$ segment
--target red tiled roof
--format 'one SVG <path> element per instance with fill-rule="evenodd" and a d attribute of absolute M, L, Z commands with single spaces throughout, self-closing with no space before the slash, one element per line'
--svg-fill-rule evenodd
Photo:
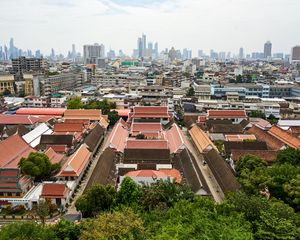
<path fill-rule="evenodd" d="M 21 108 L 16 111 L 17 116 L 18 115 L 45 115 L 58 116 L 62 116 L 66 110 L 65 108 Z"/>
<path fill-rule="evenodd" d="M 67 145 L 48 145 L 47 144 L 46 149 L 52 148 L 55 152 L 60 153 L 66 152 L 67 150 Z"/>
<path fill-rule="evenodd" d="M 118 116 L 123 117 L 128 117 L 130 112 L 132 111 L 129 109 L 115 109 L 110 111 L 116 111 L 118 114 Z"/>
<path fill-rule="evenodd" d="M 126 149 L 168 149 L 168 142 L 165 140 L 137 140 L 133 139 L 132 141 L 131 139 L 126 142 Z"/>
<path fill-rule="evenodd" d="M 247 116 L 245 110 L 208 110 L 208 117 L 211 118 L 246 118 Z"/>
<path fill-rule="evenodd" d="M 46 198 L 66 198 L 67 188 L 65 184 L 53 183 L 45 183 L 43 186 L 41 197 Z"/>
<path fill-rule="evenodd" d="M 231 152 L 231 159 L 234 161 L 238 161 L 240 157 L 242 157 L 248 155 L 253 155 L 261 158 L 267 162 L 273 162 L 276 158 L 277 152 L 279 151 L 275 150 L 239 150 L 233 149 Z"/>
<path fill-rule="evenodd" d="M 110 134 L 108 139 L 106 143 L 105 149 L 108 147 L 115 149 L 117 151 L 122 152 L 124 151 L 125 143 L 129 135 L 129 131 L 127 129 L 125 125 L 125 123 L 121 118 L 115 125 L 111 133 Z"/>
<path fill-rule="evenodd" d="M 84 128 L 83 124 L 79 123 L 56 123 L 54 126 L 54 132 L 79 132 L 79 133 L 83 132 Z"/>
<path fill-rule="evenodd" d="M 138 114 L 145 113 L 154 113 L 167 114 L 168 112 L 168 107 L 166 106 L 136 106 L 133 108 L 133 112 L 136 114 L 137 112 Z"/>
<path fill-rule="evenodd" d="M 18 164 L 21 158 L 24 157 L 24 158 L 28 157 L 31 152 L 36 152 L 36 150 L 32 148 L 17 134 L 8 138 L 1 142 L 0 143 L 0 167 L 5 168 L 18 168 Z"/>
<path fill-rule="evenodd" d="M 0 117 L 0 124 L 7 125 L 33 125 L 31 124 L 46 122 L 53 118 L 52 116 L 38 116 L 20 115 L 5 115 L 1 114 Z"/>
<path fill-rule="evenodd" d="M 268 133 L 277 138 L 281 141 L 288 145 L 288 146 L 293 148 L 300 149 L 300 139 L 296 137 L 295 137 L 287 132 L 276 126 L 273 126 L 268 132 Z"/>
<path fill-rule="evenodd" d="M 131 128 L 132 132 L 149 131 L 161 131 L 162 129 L 161 124 L 159 123 L 133 123 L 131 126 Z"/>
<path fill-rule="evenodd" d="M 63 160 L 64 156 L 65 155 L 57 153 L 53 150 L 54 149 L 50 147 L 50 149 L 49 147 L 45 153 L 48 157 L 52 164 L 60 163 Z"/>
<path fill-rule="evenodd" d="M 277 150 L 281 149 L 284 145 L 284 143 L 280 140 L 270 134 L 266 131 L 265 131 L 258 127 L 254 125 L 254 126 L 247 130 L 247 133 L 254 134 L 259 141 L 265 141 L 269 149 L 276 150 Z"/>
<path fill-rule="evenodd" d="M 142 106 L 136 106 L 135 108 L 134 106 L 132 118 L 152 118 L 150 117 L 157 118 L 169 118 L 170 116 L 168 112 L 168 107 L 166 106 L 162 106 L 158 107 L 154 106 L 140 107 Z"/>
<path fill-rule="evenodd" d="M 171 128 L 166 131 L 166 138 L 168 141 L 171 154 L 172 153 L 176 153 L 184 148 L 185 143 L 184 139 L 185 139 L 181 130 L 177 125 L 178 124 L 173 124 Z"/>

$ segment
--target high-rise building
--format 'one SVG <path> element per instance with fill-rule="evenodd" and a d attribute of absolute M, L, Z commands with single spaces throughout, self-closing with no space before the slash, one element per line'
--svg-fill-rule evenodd
<path fill-rule="evenodd" d="M 95 64 L 97 63 L 97 59 L 106 57 L 105 56 L 105 52 L 104 45 L 102 44 L 100 45 L 96 43 L 93 45 L 84 45 L 83 48 L 83 54 L 84 62 L 87 64 Z"/>
<path fill-rule="evenodd" d="M 52 47 L 51 52 L 51 59 L 54 60 L 55 58 L 55 51 Z"/>
<path fill-rule="evenodd" d="M 169 56 L 170 61 L 174 61 L 176 58 L 176 51 L 174 47 L 172 47 L 168 53 L 168 58 Z"/>
<path fill-rule="evenodd" d="M 156 59 L 157 57 L 158 59 L 159 54 L 158 45 L 157 41 L 154 45 L 154 51 L 155 55 L 154 53 Z"/>
<path fill-rule="evenodd" d="M 19 73 L 34 72 L 43 72 L 47 71 L 48 67 L 48 64 L 46 60 L 42 58 L 34 58 L 18 57 L 20 58 L 12 59 L 12 67 L 13 73 Z"/>
<path fill-rule="evenodd" d="M 141 58 L 143 57 L 143 42 L 142 38 L 138 38 L 137 45 L 138 53 L 138 57 Z"/>
<path fill-rule="evenodd" d="M 204 53 L 203 55 L 203 50 L 198 50 L 198 56 L 199 58 L 203 57 Z"/>
<path fill-rule="evenodd" d="M 271 58 L 272 54 L 272 43 L 269 41 L 267 41 L 264 45 L 264 57 L 265 59 L 270 58 Z"/>
<path fill-rule="evenodd" d="M 244 49 L 241 47 L 239 50 L 239 59 L 243 59 L 244 57 Z"/>
<path fill-rule="evenodd" d="M 147 47 L 147 41 L 146 36 L 144 33 L 142 36 L 142 43 L 144 53 Z"/>
<path fill-rule="evenodd" d="M 290 60 L 291 58 L 291 62 L 300 62 L 300 46 L 296 46 L 292 48 L 291 55 Z"/>
<path fill-rule="evenodd" d="M 41 58 L 41 51 L 40 50 L 36 50 L 35 55 L 36 58 Z"/>
<path fill-rule="evenodd" d="M 72 44 L 72 51 L 71 56 L 72 54 L 72 59 L 75 59 L 76 57 L 76 51 L 75 44 Z"/>

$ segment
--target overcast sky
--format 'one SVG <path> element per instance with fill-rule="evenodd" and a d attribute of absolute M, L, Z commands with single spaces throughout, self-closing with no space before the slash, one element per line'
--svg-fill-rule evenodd
<path fill-rule="evenodd" d="M 144 31 L 149 41 L 158 42 L 160 50 L 164 48 L 169 48 L 173 46 L 177 49 L 191 48 L 195 57 L 197 49 L 203 49 L 207 54 L 211 48 L 217 51 L 230 51 L 237 54 L 239 47 L 244 47 L 245 52 L 263 51 L 263 43 L 269 40 L 273 43 L 273 52 L 284 52 L 289 53 L 292 46 L 300 44 L 300 0 L 295 0 L 0 0 L 0 45 L 8 44 L 10 37 L 14 37 L 15 45 L 23 49 L 41 49 L 43 53 L 49 54 L 52 46 L 58 52 L 66 53 L 71 47 L 72 43 L 76 43 L 76 50 L 82 52 L 83 44 L 102 43 L 106 46 L 106 52 L 110 48 L 117 50 L 122 49 L 127 53 L 132 54 L 132 48 L 136 48 L 137 39 Z"/>

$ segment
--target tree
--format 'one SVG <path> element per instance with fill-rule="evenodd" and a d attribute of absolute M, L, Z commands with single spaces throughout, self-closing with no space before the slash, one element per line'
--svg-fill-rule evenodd
<path fill-rule="evenodd" d="M 112 111 L 108 112 L 108 117 L 110 126 L 114 126 L 115 124 L 120 118 L 117 111 Z"/>
<path fill-rule="evenodd" d="M 297 210 L 300 210 L 300 174 L 298 174 L 298 175 L 287 183 L 284 184 L 283 188 L 284 190 L 288 195 L 291 199 L 292 204 L 295 204 L 295 208 L 296 206 Z"/>
<path fill-rule="evenodd" d="M 278 121 L 276 117 L 272 114 L 271 113 L 267 119 L 271 124 L 276 124 Z"/>
<path fill-rule="evenodd" d="M 74 97 L 70 99 L 69 99 L 67 103 L 67 108 L 70 109 L 81 109 L 83 106 L 81 102 L 81 98 L 79 97 Z"/>
<path fill-rule="evenodd" d="M 13 223 L 5 225 L 3 225 L 0 231 L 0 240 L 13 240 L 11 239 L 20 240 L 36 240 L 34 239 L 44 240 L 55 239 L 55 235 L 53 231 L 50 228 L 44 227 L 33 222 L 20 222 L 16 223 Z"/>
<path fill-rule="evenodd" d="M 125 177 L 122 182 L 121 185 L 120 189 L 117 194 L 117 200 L 118 204 L 122 204 L 130 206 L 137 204 L 141 196 L 141 190 L 137 184 L 129 177 Z"/>
<path fill-rule="evenodd" d="M 291 148 L 287 148 L 287 149 L 282 150 L 277 153 L 276 159 L 276 163 L 283 164 L 285 163 L 290 164 L 296 166 L 300 166 L 300 150 L 298 149 Z"/>
<path fill-rule="evenodd" d="M 249 117 L 257 118 L 261 118 L 265 119 L 266 118 L 265 114 L 261 111 L 257 110 L 253 111 L 252 110 L 249 114 Z"/>
<path fill-rule="evenodd" d="M 191 97 L 195 95 L 195 91 L 193 87 L 189 88 L 189 89 L 186 95 L 187 96 Z"/>
<path fill-rule="evenodd" d="M 164 181 L 160 180 L 150 185 L 145 185 L 142 187 L 142 191 L 141 204 L 146 210 L 150 210 L 158 208 L 167 208 L 171 207 L 180 200 L 185 200 L 192 201 L 194 197 L 194 194 L 191 189 L 189 185 L 176 184 L 168 180 Z"/>
<path fill-rule="evenodd" d="M 143 222 L 138 215 L 134 213 L 131 209 L 124 209 L 126 210 L 110 213 L 104 213 L 100 215 L 97 219 L 91 221 L 87 221 L 83 223 L 83 230 L 80 239 L 83 240 L 91 240 L 95 239 L 100 240 L 109 239 L 113 240 L 122 239 L 145 239 L 143 236 L 144 231 Z"/>
<path fill-rule="evenodd" d="M 146 136 L 143 134 L 138 134 L 136 137 L 136 139 L 141 139 L 139 140 L 146 139 Z"/>
<path fill-rule="evenodd" d="M 248 169 L 246 170 L 252 171 L 256 168 L 260 167 L 264 167 L 268 164 L 266 162 L 259 157 L 252 155 L 247 155 L 242 157 L 236 162 L 235 169 L 238 175 L 240 175 L 242 171 Z"/>
<path fill-rule="evenodd" d="M 76 240 L 79 239 L 80 233 L 80 226 L 75 224 L 72 222 L 62 219 L 56 224 L 52 227 L 52 229 L 58 239 L 72 240 Z"/>
<path fill-rule="evenodd" d="M 39 201 L 39 202 L 37 206 L 36 213 L 40 218 L 43 226 L 45 226 L 45 223 L 46 217 L 50 215 L 51 211 L 51 203 L 47 200 L 43 200 Z"/>
<path fill-rule="evenodd" d="M 82 212 L 83 216 L 86 217 L 93 217 L 100 213 L 100 212 L 110 210 L 115 202 L 116 195 L 116 191 L 114 187 L 109 185 L 105 186 L 101 185 L 98 184 L 93 186 L 88 189 L 86 193 L 80 196 L 77 200 L 75 204 L 77 210 Z"/>
<path fill-rule="evenodd" d="M 10 90 L 6 88 L 3 92 L 3 96 L 7 96 L 11 95 L 11 91 Z"/>
<path fill-rule="evenodd" d="M 161 239 L 183 240 L 188 239 L 209 239 L 213 240 L 218 239 L 253 239 L 251 231 L 250 224 L 244 220 L 242 215 L 232 212 L 224 214 L 219 211 L 217 206 L 211 199 L 200 197 L 191 202 L 184 200 L 178 202 L 171 208 L 159 215 L 159 218 L 152 222 L 147 223 L 147 230 L 151 232 L 150 236 L 146 236 L 148 240 Z"/>
<path fill-rule="evenodd" d="M 37 153 L 30 153 L 28 157 L 26 158 L 22 158 L 19 163 L 19 167 L 21 168 L 22 173 L 23 173 L 30 176 L 34 178 L 38 181 L 47 179 L 48 178 L 54 173 L 56 173 L 60 168 L 60 164 L 54 164 L 52 165 L 48 157 L 48 156 L 43 153 L 35 152 Z"/>

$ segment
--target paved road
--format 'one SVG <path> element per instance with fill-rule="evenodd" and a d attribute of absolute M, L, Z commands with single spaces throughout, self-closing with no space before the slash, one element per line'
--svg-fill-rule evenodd
<path fill-rule="evenodd" d="M 184 135 L 185 133 L 187 140 L 188 138 L 187 146 L 189 150 L 196 160 L 197 163 L 204 178 L 215 201 L 219 203 L 223 201 L 224 197 L 224 194 L 207 164 L 203 165 L 204 159 L 203 155 L 199 154 L 192 143 L 192 141 L 190 137 L 187 132 L 188 131 L 184 131 Z"/>

